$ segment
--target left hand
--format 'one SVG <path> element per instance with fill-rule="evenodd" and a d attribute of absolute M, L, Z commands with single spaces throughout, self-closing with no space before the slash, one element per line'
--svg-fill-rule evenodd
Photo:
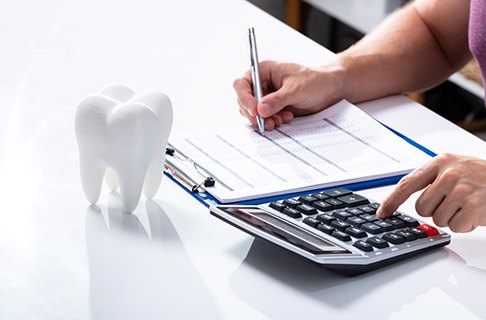
<path fill-rule="evenodd" d="M 395 189 L 381 204 L 376 215 L 381 218 L 391 216 L 406 199 L 415 192 L 425 188 L 417 200 L 415 205 L 417 213 L 424 217 L 432 217 L 435 224 L 440 227 L 449 227 L 452 232 L 469 232 L 480 226 L 486 226 L 486 161 L 472 157 L 449 154 L 443 154 L 433 159 L 428 163 L 412 172 L 400 180 Z"/>

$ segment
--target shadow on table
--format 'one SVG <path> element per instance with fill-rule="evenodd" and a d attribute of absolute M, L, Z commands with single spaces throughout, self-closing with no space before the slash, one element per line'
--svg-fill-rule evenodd
<path fill-rule="evenodd" d="M 486 272 L 477 268 L 467 267 L 462 259 L 450 250 L 443 248 L 425 253 L 355 277 L 348 277 L 327 269 L 260 239 L 255 239 L 245 260 L 230 278 L 231 287 L 239 297 L 270 318 L 275 319 L 295 319 L 307 314 L 316 315 L 324 315 L 328 318 L 351 319 L 373 317 L 377 319 L 385 319 L 405 305 L 414 302 L 418 296 L 425 294 L 432 288 L 438 288 L 459 302 L 462 306 L 481 318 L 486 318 L 486 308 L 484 308 L 484 296 L 486 296 L 486 287 L 481 284 L 486 282 Z"/>
<path fill-rule="evenodd" d="M 94 319 L 186 319 L 197 318 L 203 315 L 211 319 L 221 318 L 216 302 L 191 262 L 176 230 L 164 211 L 156 202 L 148 200 L 144 208 L 141 204 L 133 214 L 123 213 L 120 206 L 120 198 L 117 193 L 109 194 L 108 207 L 90 206 L 86 214 L 86 239 L 90 271 L 90 296 L 91 314 Z"/>

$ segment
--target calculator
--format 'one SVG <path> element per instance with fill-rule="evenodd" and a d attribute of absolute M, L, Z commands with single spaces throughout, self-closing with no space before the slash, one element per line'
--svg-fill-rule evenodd
<path fill-rule="evenodd" d="M 450 235 L 403 212 L 397 211 L 390 217 L 385 219 L 378 219 L 376 213 L 379 203 L 345 188 L 336 188 L 324 191 L 257 205 L 214 205 L 210 207 L 211 214 L 255 237 L 261 238 L 321 265 L 347 275 L 354 275 L 369 271 L 424 251 L 444 246 L 450 243 Z"/>

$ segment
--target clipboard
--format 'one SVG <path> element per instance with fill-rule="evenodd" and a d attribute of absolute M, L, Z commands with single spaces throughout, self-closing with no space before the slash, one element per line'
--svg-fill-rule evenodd
<path fill-rule="evenodd" d="M 206 192 L 206 188 L 214 186 L 216 182 L 214 178 L 210 176 L 207 172 L 196 163 L 169 144 L 166 146 L 166 158 L 164 164 L 164 175 L 165 175 L 176 184 L 194 197 L 194 198 L 207 207 L 214 205 L 221 204 L 216 199 Z"/>
<path fill-rule="evenodd" d="M 204 168 L 186 156 L 169 143 L 166 149 L 166 159 L 164 165 L 164 174 L 171 180 L 202 204 L 208 208 L 212 205 L 220 205 L 223 204 L 210 194 L 207 189 L 213 187 L 218 181 L 211 176 Z M 297 197 L 311 193 L 316 193 L 331 189 L 338 187 L 342 187 L 354 191 L 395 184 L 405 175 L 396 175 L 394 176 L 347 184 L 335 185 L 328 188 L 320 188 L 310 191 L 287 193 L 275 196 L 265 197 L 250 200 L 226 203 L 224 204 L 255 205 L 271 202 L 293 197 Z M 437 154 L 408 137 L 384 124 L 378 121 L 383 126 L 409 144 L 420 150 L 431 157 L 435 157 Z"/>

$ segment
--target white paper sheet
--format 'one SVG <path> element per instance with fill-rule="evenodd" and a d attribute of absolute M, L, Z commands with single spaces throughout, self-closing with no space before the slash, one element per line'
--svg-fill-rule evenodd
<path fill-rule="evenodd" d="M 323 188 L 405 174 L 428 161 L 431 157 L 395 134 L 355 106 L 345 100 L 319 113 L 306 117 L 298 118 L 262 136 L 251 126 L 237 126 L 229 128 L 216 128 L 207 132 L 198 131 L 170 138 L 170 144 L 196 164 L 216 180 L 215 187 L 206 188 L 208 192 L 222 203 L 241 201 L 277 195 Z"/>

